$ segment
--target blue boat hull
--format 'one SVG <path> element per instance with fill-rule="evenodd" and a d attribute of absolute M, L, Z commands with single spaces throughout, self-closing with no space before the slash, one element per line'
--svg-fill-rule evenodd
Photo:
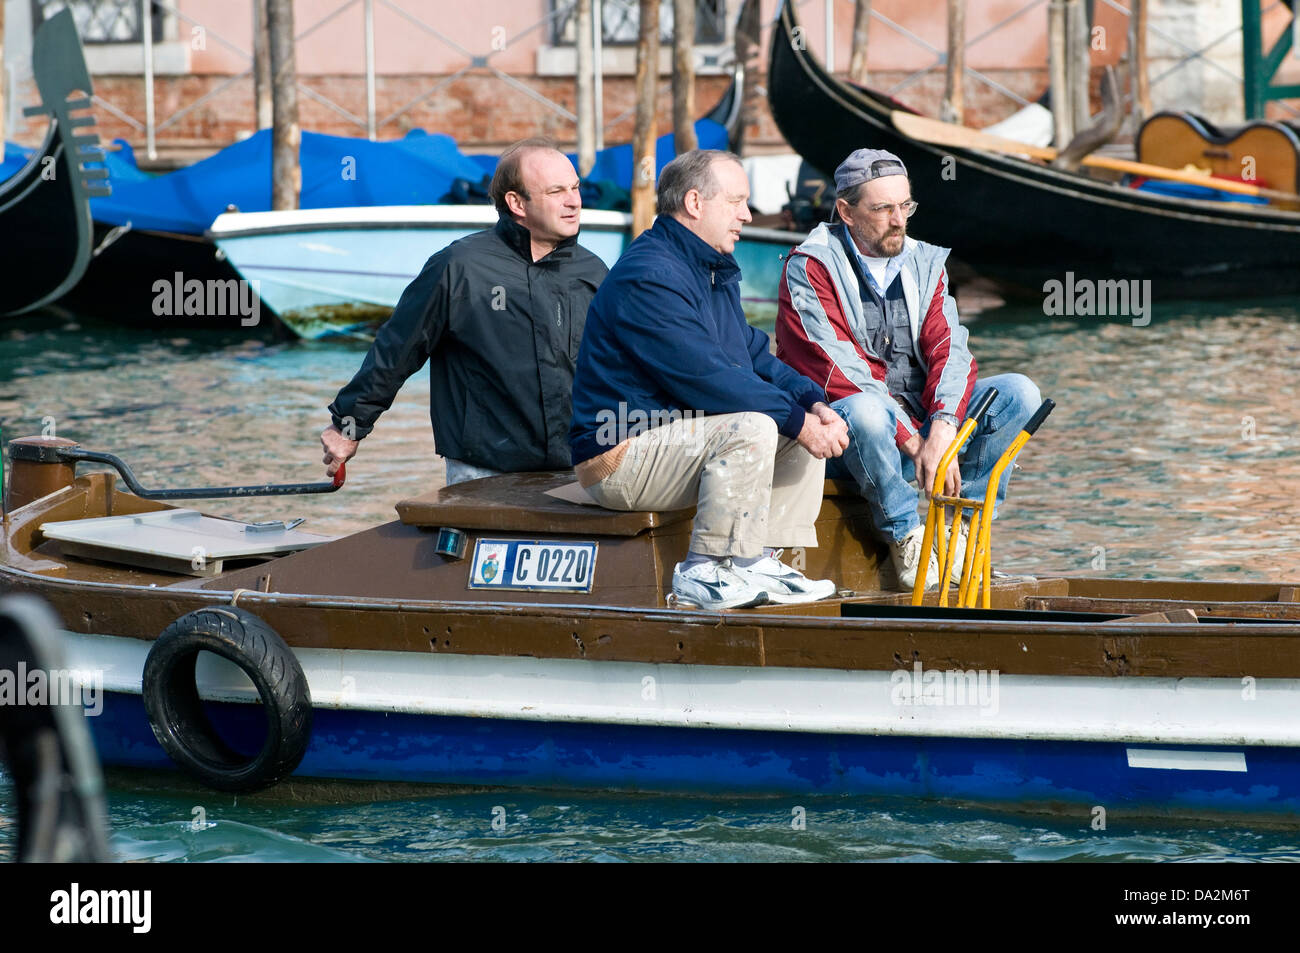
<path fill-rule="evenodd" d="M 317 708 L 309 748 L 295 777 L 436 783 L 456 785 L 748 795 L 822 796 L 827 795 L 894 796 L 988 802 L 1092 818 L 1100 806 L 1107 814 L 1192 817 L 1253 816 L 1285 823 L 1300 822 L 1300 749 L 1278 747 L 1194 748 L 1195 752 L 1221 751 L 1244 756 L 1246 771 L 1178 770 L 1130 766 L 1133 751 L 1148 748 L 1124 743 L 961 739 L 647 726 L 421 715 Z M 105 765 L 153 768 L 172 766 L 155 740 L 139 696 L 106 691 L 101 714 L 88 720 Z M 262 734 L 261 710 L 255 706 L 211 702 L 207 708 L 217 729 L 238 750 L 255 750 Z"/>

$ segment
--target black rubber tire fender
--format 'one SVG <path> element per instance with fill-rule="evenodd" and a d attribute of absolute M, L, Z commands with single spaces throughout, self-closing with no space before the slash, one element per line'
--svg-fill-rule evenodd
<path fill-rule="evenodd" d="M 308 684 L 297 658 L 273 628 L 251 612 L 237 607 L 222 606 L 200 609 L 182 616 L 165 629 L 151 648 L 144 667 L 142 683 L 143 702 L 155 737 L 172 760 L 205 785 L 224 792 L 247 793 L 273 785 L 296 770 L 305 754 L 311 737 L 312 707 Z M 265 713 L 267 733 L 260 752 L 251 759 L 233 750 L 215 731 L 198 696 L 194 668 L 200 651 L 208 651 L 235 663 L 255 685 Z"/>

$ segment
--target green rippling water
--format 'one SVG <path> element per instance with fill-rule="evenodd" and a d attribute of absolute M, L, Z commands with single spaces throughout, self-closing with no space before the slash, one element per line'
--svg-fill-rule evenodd
<path fill-rule="evenodd" d="M 1028 816 L 979 808 L 860 798 L 698 798 L 516 791 L 441 792 L 430 787 L 396 799 L 367 800 L 372 789 L 361 785 L 299 786 L 291 797 L 273 792 L 237 799 L 200 790 L 177 778 L 121 771 L 110 774 L 109 803 L 112 853 L 120 861 L 242 862 L 425 861 L 595 861 L 798 862 L 802 861 L 969 862 L 1041 861 L 1300 862 L 1300 831 L 1237 826 L 1109 823 L 1106 831 L 1092 830 L 1089 815 L 1071 819 Z M 0 862 L 13 859 L 14 835 L 12 786 L 0 781 Z"/>

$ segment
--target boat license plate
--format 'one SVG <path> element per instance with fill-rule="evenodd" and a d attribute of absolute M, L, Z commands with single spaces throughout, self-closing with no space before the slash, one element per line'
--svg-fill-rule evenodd
<path fill-rule="evenodd" d="M 480 539 L 476 542 L 469 580 L 469 589 L 493 589 L 525 591 L 591 592 L 597 551 L 596 542 L 552 542 L 488 539 Z"/>

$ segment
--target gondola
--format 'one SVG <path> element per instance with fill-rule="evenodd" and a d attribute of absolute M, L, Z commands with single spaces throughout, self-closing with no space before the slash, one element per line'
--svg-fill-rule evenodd
<path fill-rule="evenodd" d="M 25 110 L 27 115 L 47 114 L 51 120 L 42 146 L 19 172 L 0 185 L 0 249 L 7 279 L 0 287 L 0 315 L 20 314 L 56 300 L 79 282 L 92 257 L 92 226 L 89 198 L 108 194 L 104 168 L 86 168 L 104 159 L 97 135 L 88 129 L 95 121 L 89 113 L 92 87 L 70 10 L 62 11 L 40 25 L 33 44 L 33 69 L 42 104 Z"/>
<path fill-rule="evenodd" d="M 1300 214 L 1272 207 L 1161 196 L 1011 156 L 927 144 L 902 135 L 890 121 L 891 110 L 914 111 L 882 93 L 834 78 L 794 36 L 798 25 L 792 3 L 784 3 L 772 34 L 768 82 L 769 104 L 777 126 L 792 148 L 818 169 L 829 175 L 852 150 L 865 147 L 889 149 L 906 163 L 919 208 L 908 229 L 919 238 L 953 249 L 953 254 L 1010 293 L 1041 296 L 1044 283 L 1073 273 L 1075 280 L 1151 280 L 1152 295 L 1162 298 L 1257 296 L 1300 292 Z"/>

